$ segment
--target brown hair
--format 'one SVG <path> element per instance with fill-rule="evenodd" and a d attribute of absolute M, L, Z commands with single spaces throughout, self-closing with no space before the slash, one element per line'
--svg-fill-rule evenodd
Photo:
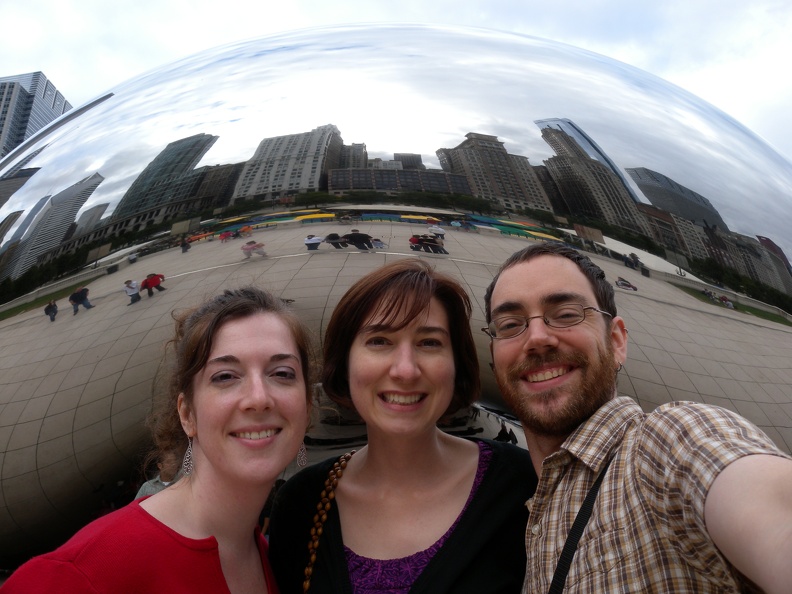
<path fill-rule="evenodd" d="M 310 393 L 312 350 L 309 335 L 300 320 L 280 299 L 257 287 L 250 286 L 237 289 L 227 290 L 192 309 L 173 314 L 175 321 L 175 336 L 166 344 L 169 364 L 165 372 L 163 395 L 155 401 L 155 406 L 149 421 L 155 448 L 147 457 L 146 466 L 169 451 L 177 452 L 181 459 L 187 446 L 187 437 L 183 430 L 177 407 L 178 395 L 183 394 L 188 405 L 192 407 L 193 391 L 193 379 L 205 365 L 211 352 L 213 340 L 220 328 L 229 321 L 262 313 L 271 313 L 279 317 L 289 328 L 297 346 L 306 389 L 306 401 L 311 405 Z"/>
<path fill-rule="evenodd" d="M 550 243 L 542 243 L 532 245 L 512 254 L 501 266 L 485 292 L 485 311 L 487 324 L 491 321 L 491 298 L 500 275 L 505 270 L 515 265 L 529 261 L 537 257 L 547 255 L 562 257 L 572 261 L 586 278 L 591 286 L 596 298 L 598 307 L 609 314 L 614 318 L 617 314 L 613 287 L 606 279 L 605 273 L 600 267 L 593 263 L 589 257 L 572 248 L 560 244 Z"/>
<path fill-rule="evenodd" d="M 321 379 L 324 391 L 330 399 L 342 406 L 353 408 L 350 394 L 348 373 L 349 353 L 354 340 L 363 325 L 375 310 L 383 314 L 382 324 L 397 330 L 405 327 L 428 307 L 433 297 L 442 304 L 448 317 L 450 336 L 455 366 L 454 396 L 445 415 L 451 414 L 469 405 L 478 398 L 480 390 L 478 358 L 470 327 L 471 303 L 462 286 L 452 277 L 438 272 L 422 260 L 407 258 L 384 266 L 359 279 L 344 295 L 335 309 L 326 330 L 323 345 L 324 362 Z"/>

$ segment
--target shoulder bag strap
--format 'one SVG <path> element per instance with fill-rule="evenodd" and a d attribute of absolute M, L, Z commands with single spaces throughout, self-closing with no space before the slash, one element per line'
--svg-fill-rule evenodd
<path fill-rule="evenodd" d="M 561 594 L 564 588 L 568 572 L 579 541 L 590 518 L 597 495 L 605 475 L 612 459 L 609 459 L 589 491 L 580 509 L 570 530 L 561 554 L 549 589 L 547 594 Z"/>

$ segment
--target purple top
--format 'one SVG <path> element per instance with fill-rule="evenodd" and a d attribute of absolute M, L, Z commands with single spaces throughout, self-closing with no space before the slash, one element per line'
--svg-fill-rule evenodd
<path fill-rule="evenodd" d="M 429 548 L 406 557 L 395 559 L 371 559 L 358 555 L 346 546 L 344 547 L 350 579 L 354 594 L 406 594 L 433 557 L 441 548 L 454 531 L 480 486 L 492 456 L 492 451 L 488 444 L 479 441 L 479 458 L 478 467 L 472 488 L 461 513 L 443 536 Z"/>

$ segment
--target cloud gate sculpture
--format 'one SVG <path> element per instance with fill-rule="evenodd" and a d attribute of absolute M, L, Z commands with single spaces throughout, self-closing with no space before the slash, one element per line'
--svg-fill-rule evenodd
<path fill-rule="evenodd" d="M 750 236 L 768 237 L 790 254 L 792 166 L 753 133 L 707 103 L 651 75 L 605 57 L 549 41 L 484 30 L 395 26 L 341 27 L 294 32 L 212 49 L 137 77 L 67 114 L 0 160 L 0 280 L 17 278 L 38 261 L 127 232 L 247 201 L 274 213 L 299 193 L 361 189 L 393 194 L 404 188 L 488 197 L 469 166 L 478 151 L 493 150 L 520 172 L 522 190 L 490 197 L 501 211 L 551 210 L 559 199 L 544 193 L 542 176 L 562 171 L 573 158 L 592 159 L 623 181 L 629 200 L 662 207 L 661 189 L 685 190 L 691 210 L 679 216 Z M 146 443 L 144 420 L 151 404 L 152 386 L 172 324 L 170 312 L 229 286 L 254 282 L 292 300 L 318 338 L 338 297 L 359 275 L 393 257 L 412 257 L 406 238 L 426 228 L 420 223 L 360 222 L 390 245 L 375 256 L 323 249 L 309 253 L 303 244 L 304 234 L 338 231 L 337 221 L 322 220 L 310 226 L 288 223 L 254 232 L 267 243 L 268 259 L 242 261 L 238 243 L 200 242 L 186 254 L 173 249 L 146 256 L 121 271 L 86 281 L 95 308 L 75 315 L 63 304 L 55 324 L 34 311 L 0 322 L 0 554 L 5 566 L 55 544 L 113 500 Z M 619 389 L 649 407 L 673 399 L 697 399 L 734 408 L 762 426 L 788 452 L 792 443 L 792 335 L 785 327 L 690 302 L 680 309 L 677 289 L 637 274 L 638 294 L 618 293 L 635 344 Z M 434 257 L 437 266 L 464 280 L 476 305 L 475 332 L 483 324 L 483 291 L 502 260 L 526 241 L 506 236 L 452 232 L 448 256 Z M 168 290 L 127 309 L 121 276 L 141 279 L 148 273 L 164 273 Z M 486 403 L 500 403 L 490 372 L 486 336 L 479 343 Z M 617 262 L 603 262 L 610 279 L 632 273 Z M 623 215 L 622 226 L 643 229 L 632 215 Z M 602 215 L 619 217 L 618 204 Z"/>

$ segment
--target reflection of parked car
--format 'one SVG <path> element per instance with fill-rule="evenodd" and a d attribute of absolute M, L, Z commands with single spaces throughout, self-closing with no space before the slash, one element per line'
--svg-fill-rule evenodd
<path fill-rule="evenodd" d="M 149 254 L 158 252 L 172 247 L 170 238 L 169 239 L 161 240 L 143 247 L 137 251 L 138 258 Z"/>

